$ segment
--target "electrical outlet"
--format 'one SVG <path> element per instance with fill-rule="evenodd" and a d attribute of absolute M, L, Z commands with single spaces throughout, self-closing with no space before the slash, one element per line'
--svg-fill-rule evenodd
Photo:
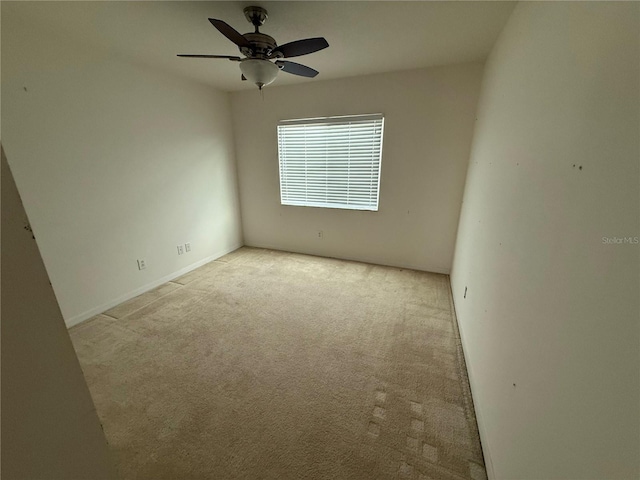
<path fill-rule="evenodd" d="M 177 247 L 178 255 L 182 255 L 184 253 L 184 249 L 183 245 L 178 245 Z"/>
<path fill-rule="evenodd" d="M 138 259 L 137 262 L 139 270 L 142 270 L 146 268 L 146 261 L 143 259 Z"/>
<path fill-rule="evenodd" d="M 320 229 L 317 233 L 317 237 L 321 239 L 323 238 L 323 231 L 321 230 Z"/>
<path fill-rule="evenodd" d="M 190 252 L 191 250 L 191 246 L 190 242 L 186 242 L 188 243 L 185 243 L 184 248 L 185 252 Z"/>

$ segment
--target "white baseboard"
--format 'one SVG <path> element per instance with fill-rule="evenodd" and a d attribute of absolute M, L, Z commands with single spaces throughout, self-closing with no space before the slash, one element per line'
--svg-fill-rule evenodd
<path fill-rule="evenodd" d="M 142 286 L 121 296 L 103 304 L 86 311 L 71 318 L 65 319 L 66 327 L 70 328 L 112 308 L 124 302 L 185 274 L 201 266 L 214 260 L 243 246 L 241 243 L 229 249 L 225 249 L 198 261 L 173 273 L 166 275 L 152 282 Z"/>
<path fill-rule="evenodd" d="M 403 262 L 393 263 L 382 261 L 382 263 L 379 259 L 371 258 L 365 256 L 356 258 L 352 256 L 335 256 L 309 251 L 304 251 L 296 248 L 292 249 L 263 243 L 244 243 L 246 247 L 262 248 L 267 249 L 301 254 L 326 258 L 332 258 L 369 264 L 376 265 L 393 267 L 439 274 L 448 275 L 450 274 L 450 268 L 434 266 L 428 269 L 425 269 L 424 265 Z"/>
<path fill-rule="evenodd" d="M 474 408 L 482 449 L 487 476 L 488 480 L 492 480 L 496 478 L 493 466 L 488 443 L 485 426 L 478 404 L 474 400 Z M 458 315 L 458 311 L 456 308 L 456 297 L 453 291 L 450 276 L 451 300 L 453 305 L 454 313 L 453 317 L 457 324 L 463 351 L 472 398 L 478 399 L 474 394 L 477 390 L 473 369 L 466 354 L 468 344 L 465 340 L 465 333 L 462 324 L 459 320 Z"/>

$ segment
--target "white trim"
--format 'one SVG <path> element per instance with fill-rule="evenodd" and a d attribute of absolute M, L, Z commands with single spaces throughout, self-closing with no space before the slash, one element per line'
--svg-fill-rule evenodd
<path fill-rule="evenodd" d="M 402 262 L 398 263 L 382 262 L 378 259 L 372 257 L 362 256 L 335 256 L 324 253 L 285 247 L 257 242 L 259 243 L 244 243 L 246 247 L 260 248 L 313 256 L 363 263 L 373 265 L 391 267 L 445 275 L 450 275 L 450 269 L 443 267 L 434 267 L 427 270 L 424 265 L 420 265 L 409 262 L 409 263 Z"/>
<path fill-rule="evenodd" d="M 383 120 L 384 116 L 381 112 L 376 114 L 370 114 L 352 115 L 340 116 L 320 117 L 293 119 L 280 120 L 277 125 L 286 125 L 327 123 L 329 124 L 335 122 L 361 121 L 378 120 Z"/>
<path fill-rule="evenodd" d="M 70 328 L 112 308 L 124 302 L 185 274 L 228 253 L 233 252 L 244 245 L 238 244 L 230 249 L 226 249 L 198 261 L 177 271 L 162 277 L 152 282 L 142 286 L 117 298 L 65 320 L 66 328 Z"/>
<path fill-rule="evenodd" d="M 467 375 L 471 392 L 472 399 L 479 398 L 473 394 L 478 391 L 473 372 L 472 367 L 466 354 L 468 344 L 465 340 L 464 330 L 461 323 L 458 319 L 458 311 L 456 307 L 456 297 L 450 275 L 451 302 L 453 306 L 453 317 L 457 324 L 467 371 Z M 491 480 L 496 478 L 491 456 L 484 422 L 480 411 L 476 402 L 474 400 L 474 409 L 484 460 L 487 479 Z"/>

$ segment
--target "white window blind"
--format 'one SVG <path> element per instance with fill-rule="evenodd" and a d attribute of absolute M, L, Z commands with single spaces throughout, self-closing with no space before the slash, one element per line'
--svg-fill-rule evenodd
<path fill-rule="evenodd" d="M 277 125 L 280 177 L 281 205 L 289 205 L 366 210 L 378 211 L 378 205 L 384 117 L 380 114 L 343 117 L 335 117 L 282 121 Z"/>

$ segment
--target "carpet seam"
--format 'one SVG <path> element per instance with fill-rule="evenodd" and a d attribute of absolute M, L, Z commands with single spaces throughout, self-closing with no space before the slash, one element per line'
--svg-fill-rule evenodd
<path fill-rule="evenodd" d="M 137 309 L 130 312 L 123 316 L 119 318 L 108 315 L 104 313 L 101 314 L 117 320 L 121 320 L 126 318 L 134 314 L 158 301 L 171 294 L 185 287 L 186 286 L 176 283 L 174 284 L 179 286 L 179 287 L 159 297 Z M 163 284 L 158 287 L 158 288 L 169 283 L 175 283 L 170 281 Z"/>

